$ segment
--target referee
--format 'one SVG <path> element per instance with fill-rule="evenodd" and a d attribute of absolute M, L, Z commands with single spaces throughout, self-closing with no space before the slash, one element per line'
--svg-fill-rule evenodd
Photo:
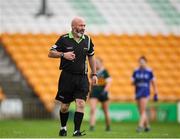
<path fill-rule="evenodd" d="M 87 98 L 89 89 L 89 83 L 87 75 L 87 60 L 85 59 L 88 59 L 90 66 L 92 74 L 92 81 L 93 85 L 97 84 L 96 65 L 95 66 L 94 53 L 94 46 L 90 37 L 84 34 L 85 30 L 85 25 L 86 27 L 85 20 L 81 17 L 76 17 L 71 21 L 71 26 L 72 30 L 68 33 L 61 36 L 60 37 L 57 41 L 54 46 L 52 46 L 49 52 L 48 57 L 53 58 L 61 58 L 60 66 L 60 70 L 62 70 L 59 80 L 58 89 L 56 97 L 57 98 L 55 99 L 60 101 L 60 119 L 61 125 L 59 133 L 59 136 L 67 136 L 67 131 L 66 126 L 69 114 L 69 107 L 71 102 L 75 100 L 76 107 L 76 111 L 74 115 L 74 131 L 73 136 L 81 136 L 85 135 L 84 133 L 80 131 L 80 129 L 84 114 L 85 102 Z"/>

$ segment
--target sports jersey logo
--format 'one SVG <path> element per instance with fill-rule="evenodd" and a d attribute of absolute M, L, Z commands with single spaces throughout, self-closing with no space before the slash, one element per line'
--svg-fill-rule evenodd
<path fill-rule="evenodd" d="M 98 85 L 101 86 L 105 86 L 106 84 L 106 82 L 104 78 L 100 77 L 98 79 Z"/>
<path fill-rule="evenodd" d="M 136 74 L 136 78 L 141 79 L 148 79 L 149 77 L 149 75 L 147 74 Z"/>
<path fill-rule="evenodd" d="M 88 48 L 84 48 L 83 50 L 86 54 L 88 52 Z"/>
<path fill-rule="evenodd" d="M 73 47 L 67 47 L 66 49 L 71 50 L 69 49 L 73 49 Z"/>
<path fill-rule="evenodd" d="M 148 87 L 148 83 L 142 82 L 135 84 L 139 87 Z"/>

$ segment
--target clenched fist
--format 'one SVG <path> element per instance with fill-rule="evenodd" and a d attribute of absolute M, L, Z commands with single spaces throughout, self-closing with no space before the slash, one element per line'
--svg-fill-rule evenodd
<path fill-rule="evenodd" d="M 72 52 L 68 52 L 64 53 L 64 58 L 68 60 L 72 61 L 76 58 L 75 57 L 74 51 L 70 51 Z"/>

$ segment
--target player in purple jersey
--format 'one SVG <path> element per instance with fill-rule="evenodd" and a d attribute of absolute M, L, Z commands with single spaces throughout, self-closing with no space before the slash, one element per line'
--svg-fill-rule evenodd
<path fill-rule="evenodd" d="M 140 56 L 138 63 L 139 61 L 139 67 L 133 72 L 132 79 L 132 83 L 135 87 L 135 95 L 138 106 L 139 111 L 140 115 L 140 118 L 138 127 L 136 131 L 139 132 L 145 131 L 146 132 L 150 131 L 150 128 L 148 118 L 146 113 L 146 109 L 150 94 L 150 89 L 151 83 L 154 91 L 154 101 L 158 101 L 158 92 L 157 87 L 154 76 L 152 70 L 147 67 L 147 61 L 146 57 L 142 56 L 141 58 Z"/>

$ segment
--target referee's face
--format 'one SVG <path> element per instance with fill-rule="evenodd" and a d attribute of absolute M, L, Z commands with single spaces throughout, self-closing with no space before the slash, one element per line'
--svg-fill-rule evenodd
<path fill-rule="evenodd" d="M 84 20 L 78 20 L 73 24 L 72 29 L 72 31 L 79 37 L 80 37 L 84 34 L 85 30 L 85 27 L 86 25 Z"/>

